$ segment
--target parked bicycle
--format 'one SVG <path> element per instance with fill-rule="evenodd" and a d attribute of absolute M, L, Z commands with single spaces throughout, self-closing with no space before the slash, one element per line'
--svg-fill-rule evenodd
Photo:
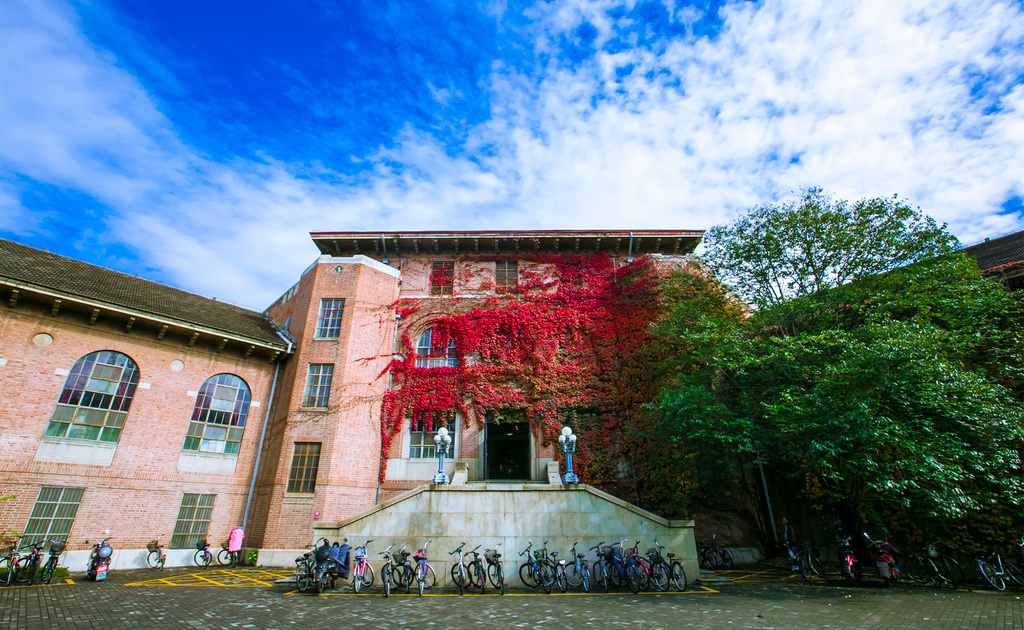
<path fill-rule="evenodd" d="M 505 593 L 503 569 L 501 562 L 501 553 L 497 551 L 501 543 L 497 543 L 494 548 L 485 550 L 484 556 L 488 566 L 487 567 L 488 578 L 494 588 L 498 589 L 501 595 Z"/>
<path fill-rule="evenodd" d="M 519 576 L 524 585 L 532 589 L 542 587 L 546 593 L 550 594 L 554 578 L 548 564 L 546 551 L 532 551 L 532 542 L 518 555 L 525 558 L 519 568 Z"/>
<path fill-rule="evenodd" d="M 698 549 L 699 565 L 701 569 L 714 570 L 723 569 L 730 570 L 734 568 L 734 561 L 730 550 L 720 545 L 715 534 L 712 539 L 711 543 L 703 545 Z"/>
<path fill-rule="evenodd" d="M 462 542 L 456 549 L 449 553 L 450 556 L 454 555 L 453 563 L 451 567 L 451 576 L 453 584 L 457 587 L 459 594 L 463 594 L 468 578 L 463 558 L 463 549 L 466 543 Z"/>
<path fill-rule="evenodd" d="M 797 548 L 795 552 L 794 560 L 802 577 L 806 581 L 816 578 L 820 579 L 825 577 L 824 569 L 820 561 L 819 552 L 809 541 L 803 541 Z"/>
<path fill-rule="evenodd" d="M 369 543 L 373 542 L 372 539 L 366 541 L 363 546 L 354 549 L 353 554 L 352 584 L 355 592 L 359 593 L 362 587 L 368 588 L 372 586 L 374 581 L 374 574 L 373 569 L 367 559 L 367 550 Z"/>
<path fill-rule="evenodd" d="M 651 578 L 649 567 L 644 559 L 639 552 L 639 545 L 641 541 L 637 540 L 634 546 L 625 556 L 625 569 L 626 581 L 633 593 L 637 593 L 641 590 L 649 590 Z"/>
<path fill-rule="evenodd" d="M 1004 591 L 1010 583 L 1015 583 L 1019 586 L 1024 587 L 1024 575 L 1020 567 L 1009 561 L 998 548 L 993 547 L 987 554 L 979 554 L 976 560 L 979 571 L 986 581 L 999 591 Z M 1022 547 L 1024 547 L 1024 539 L 1022 539 Z"/>
<path fill-rule="evenodd" d="M 0 569 L 3 573 L 2 577 L 4 586 L 9 586 L 16 582 L 17 570 L 18 561 L 23 557 L 19 550 L 21 538 L 19 538 L 14 541 L 12 548 L 8 550 L 7 554 L 0 560 Z"/>
<path fill-rule="evenodd" d="M 166 560 L 166 554 L 163 545 L 159 543 L 158 539 L 155 539 L 146 544 L 148 552 L 149 552 L 146 559 L 148 567 L 163 570 Z"/>
<path fill-rule="evenodd" d="M 433 567 L 429 564 L 427 556 L 427 547 L 432 541 L 428 540 L 423 547 L 417 550 L 412 557 L 416 562 L 415 573 L 419 596 L 423 595 L 424 590 L 432 588 L 436 582 L 436 575 Z"/>
<path fill-rule="evenodd" d="M 54 573 L 59 563 L 59 558 L 66 548 L 66 541 L 48 540 L 50 546 L 48 551 L 49 557 L 42 567 L 40 575 L 40 580 L 45 584 L 50 584 Z"/>
<path fill-rule="evenodd" d="M 667 553 L 670 570 L 670 577 L 672 582 L 679 591 L 683 592 L 687 590 L 688 584 L 684 566 L 682 562 L 676 558 L 676 554 L 670 552 Z"/>
<path fill-rule="evenodd" d="M 466 570 L 470 585 L 480 590 L 481 594 L 485 594 L 485 589 L 487 578 L 484 562 L 478 550 L 482 545 L 478 545 L 474 549 L 468 552 L 473 558 L 466 563 Z"/>
<path fill-rule="evenodd" d="M 296 588 L 299 592 L 305 592 L 308 588 L 312 581 L 313 575 L 313 551 L 308 551 L 295 559 L 296 566 L 294 580 Z M 312 550 L 313 545 L 307 545 L 306 548 Z"/>
<path fill-rule="evenodd" d="M 546 546 L 544 550 L 547 554 L 547 560 L 554 577 L 553 585 L 558 587 L 559 591 L 563 593 L 567 592 L 568 584 L 565 560 L 558 560 L 559 552 L 555 551 L 547 552 Z"/>
<path fill-rule="evenodd" d="M 197 552 L 194 555 L 194 561 L 196 565 L 207 569 L 212 563 L 214 559 L 213 555 L 209 550 L 210 545 L 207 540 L 203 540 L 196 543 Z"/>
<path fill-rule="evenodd" d="M 410 591 L 411 585 L 415 579 L 415 572 L 409 559 L 411 554 L 407 550 L 408 542 L 392 557 L 396 567 L 393 573 L 393 586 L 398 587 L 405 586 L 407 595 Z"/>
<path fill-rule="evenodd" d="M 624 543 L 629 539 L 624 539 L 618 543 L 607 547 L 601 546 L 603 542 L 599 544 L 599 556 L 593 567 L 595 582 L 602 584 L 606 592 L 611 588 L 618 588 L 627 583 L 627 579 L 624 564 Z"/>
<path fill-rule="evenodd" d="M 912 547 L 902 563 L 902 568 L 905 575 L 915 582 L 920 583 L 928 583 L 940 588 L 945 583 L 949 583 L 954 590 L 963 580 L 963 572 L 956 560 L 941 553 L 937 545 L 933 543 L 923 548 L 917 547 Z"/>
<path fill-rule="evenodd" d="M 572 559 L 571 564 L 567 564 L 565 571 L 568 584 L 576 588 L 582 587 L 585 592 L 590 592 L 590 569 L 585 554 L 578 553 L 576 547 L 579 541 L 575 541 L 572 546 L 570 553 Z"/>
<path fill-rule="evenodd" d="M 655 546 L 647 550 L 646 554 L 650 573 L 650 581 L 659 591 L 667 591 L 671 581 L 671 567 L 662 554 L 663 546 L 655 539 L 654 544 Z"/>
<path fill-rule="evenodd" d="M 385 598 L 389 597 L 394 579 L 395 568 L 391 551 L 393 545 L 390 545 L 382 551 L 378 553 L 384 560 L 380 570 L 383 588 Z"/>

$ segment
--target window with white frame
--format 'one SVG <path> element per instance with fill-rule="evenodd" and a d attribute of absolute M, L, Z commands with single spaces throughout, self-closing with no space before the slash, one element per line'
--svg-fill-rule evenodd
<path fill-rule="evenodd" d="M 432 368 L 437 367 L 457 367 L 458 361 L 454 338 L 449 337 L 447 346 L 443 348 L 436 347 L 436 342 L 440 341 L 438 334 L 431 328 L 422 333 L 418 340 L 416 350 L 417 355 L 416 362 L 416 367 Z"/>
<path fill-rule="evenodd" d="M 239 452 L 250 401 L 250 391 L 246 383 L 239 377 L 231 374 L 218 374 L 206 380 L 198 394 L 183 447 L 187 450 L 218 453 L 235 454 Z"/>
<path fill-rule="evenodd" d="M 315 334 L 315 338 L 338 338 L 340 335 L 341 325 L 344 308 L 345 299 L 321 299 L 320 307 Z"/>
<path fill-rule="evenodd" d="M 446 457 L 453 457 L 456 450 L 456 442 L 458 434 L 455 416 L 446 417 L 442 414 L 436 414 L 432 423 L 427 421 L 431 416 L 425 414 L 416 419 L 410 421 L 409 457 L 414 459 L 419 458 L 434 458 L 438 456 L 434 436 L 439 428 L 443 426 L 447 428 L 452 439 L 445 453 Z"/>
<path fill-rule="evenodd" d="M 202 494 L 184 493 L 175 527 L 169 546 L 176 549 L 193 548 L 198 543 L 206 540 L 216 494 Z"/>

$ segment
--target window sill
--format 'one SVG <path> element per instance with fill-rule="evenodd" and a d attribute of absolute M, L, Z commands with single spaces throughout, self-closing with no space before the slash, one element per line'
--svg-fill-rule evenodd
<path fill-rule="evenodd" d="M 314 337 L 313 340 L 316 341 L 333 341 L 337 342 L 340 338 L 340 336 L 336 337 Z"/>
<path fill-rule="evenodd" d="M 183 450 L 180 455 L 177 468 L 179 472 L 185 472 L 209 474 L 234 475 L 238 456 L 233 454 L 187 450 Z"/>
<path fill-rule="evenodd" d="M 329 411 L 329 407 L 314 407 L 300 406 L 298 411 L 309 412 L 325 412 Z"/>
<path fill-rule="evenodd" d="M 41 440 L 33 461 L 81 464 L 101 466 L 110 466 L 116 451 L 117 443 L 70 438 L 61 438 L 44 436 Z"/>

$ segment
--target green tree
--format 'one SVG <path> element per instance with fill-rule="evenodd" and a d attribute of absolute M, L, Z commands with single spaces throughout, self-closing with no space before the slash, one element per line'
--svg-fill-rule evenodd
<path fill-rule="evenodd" d="M 864 242 L 856 237 L 864 225 L 855 212 L 830 223 L 832 249 L 786 240 L 817 232 L 821 195 L 813 189 L 804 195 L 804 203 L 770 208 L 773 225 L 786 225 L 786 230 L 751 232 L 731 226 L 717 230 L 709 257 L 720 262 L 745 251 L 752 268 L 768 270 L 771 250 L 789 252 L 786 264 L 750 282 L 761 287 L 732 285 L 737 294 L 760 295 L 760 309 L 745 318 L 728 299 L 728 293 L 708 279 L 682 274 L 674 278 L 671 304 L 654 332 L 675 350 L 661 367 L 668 376 L 659 404 L 664 424 L 658 430 L 702 454 L 704 461 L 733 467 L 736 476 L 760 462 L 775 472 L 776 481 L 789 479 L 790 490 L 834 509 L 847 532 L 857 532 L 864 518 L 892 525 L 901 518 L 907 528 L 933 535 L 953 535 L 968 516 L 993 511 L 1018 513 L 1024 494 L 1021 463 L 1024 423 L 1022 388 L 1024 310 L 1021 299 L 981 276 L 972 258 L 947 252 L 955 241 L 928 218 L 913 212 L 888 264 L 873 252 L 862 257 Z M 883 208 L 885 201 L 870 200 L 852 205 L 830 201 L 831 207 Z M 823 272 L 820 261 L 843 261 L 844 272 Z M 932 257 L 908 266 L 903 264 L 915 252 Z M 793 251 L 811 252 L 803 268 Z M 892 212 L 905 217 L 906 206 L 894 203 Z M 744 243 L 723 240 L 725 235 L 760 242 Z M 870 275 L 865 269 L 888 270 Z"/>

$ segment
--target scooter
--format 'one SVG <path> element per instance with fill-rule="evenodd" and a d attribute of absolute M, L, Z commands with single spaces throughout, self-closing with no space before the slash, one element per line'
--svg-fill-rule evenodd
<path fill-rule="evenodd" d="M 847 582 L 852 585 L 860 582 L 862 578 L 862 569 L 859 561 L 852 547 L 852 537 L 847 537 L 840 542 L 838 553 L 838 557 L 840 569 L 843 576 Z"/>
<path fill-rule="evenodd" d="M 887 536 L 884 541 L 873 541 L 867 533 L 863 533 L 865 537 L 871 545 L 871 554 L 876 566 L 878 576 L 886 587 L 897 584 L 900 571 L 898 565 L 896 557 L 896 550 L 888 541 Z"/>
<path fill-rule="evenodd" d="M 97 581 L 104 580 L 107 576 L 113 551 L 112 547 L 107 542 L 110 538 L 109 536 L 98 543 L 94 543 L 86 573 L 86 580 Z M 104 535 L 109 534 L 110 530 L 105 530 Z"/>

